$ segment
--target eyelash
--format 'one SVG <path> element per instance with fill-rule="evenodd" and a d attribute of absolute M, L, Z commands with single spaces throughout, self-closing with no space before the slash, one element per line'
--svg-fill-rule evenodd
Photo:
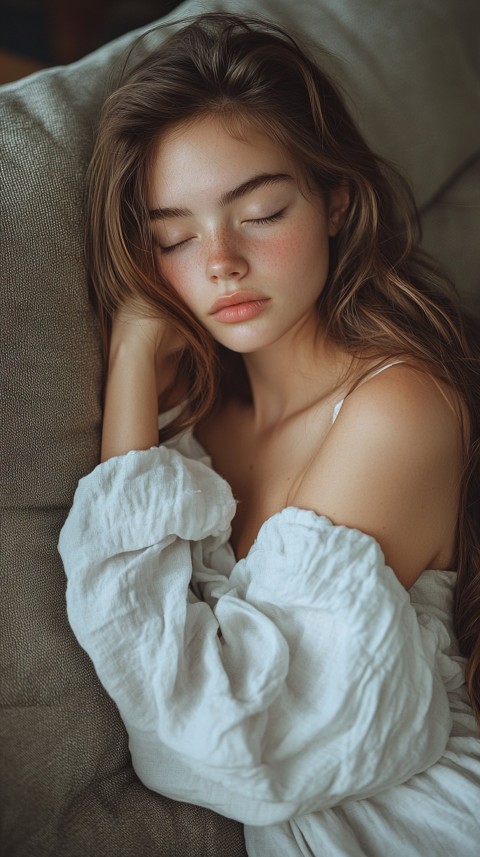
<path fill-rule="evenodd" d="M 173 245 L 168 246 L 164 246 L 158 245 L 160 250 L 160 254 L 162 255 L 166 255 L 173 252 L 184 244 L 186 244 L 189 239 L 184 240 L 186 241 L 179 242 Z"/>
<path fill-rule="evenodd" d="M 285 209 L 283 209 L 267 217 L 254 219 L 248 221 L 246 222 L 264 225 L 276 222 L 283 217 Z M 161 255 L 168 255 L 187 243 L 190 239 L 185 240 L 169 246 L 163 246 L 159 245 Z"/>
<path fill-rule="evenodd" d="M 275 222 L 282 218 L 285 210 L 283 209 L 267 217 L 255 219 L 248 222 L 252 222 L 260 224 L 266 224 L 270 223 Z"/>

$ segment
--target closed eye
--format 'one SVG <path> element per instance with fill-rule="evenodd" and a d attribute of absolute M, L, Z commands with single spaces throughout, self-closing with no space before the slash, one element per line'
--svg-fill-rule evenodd
<path fill-rule="evenodd" d="M 267 217 L 252 219 L 246 222 L 252 223 L 265 224 L 275 222 L 282 218 L 286 209 L 283 209 Z"/>
<path fill-rule="evenodd" d="M 182 241 L 174 244 L 166 246 L 158 245 L 161 255 L 166 255 L 176 250 L 189 242 L 192 239 L 186 239 Z"/>
<path fill-rule="evenodd" d="M 267 217 L 257 218 L 246 221 L 248 223 L 253 223 L 263 225 L 273 223 L 281 219 L 284 215 L 285 209 L 283 209 Z M 192 239 L 185 239 L 185 240 L 166 246 L 158 245 L 160 250 L 161 255 L 167 255 L 187 244 Z"/>

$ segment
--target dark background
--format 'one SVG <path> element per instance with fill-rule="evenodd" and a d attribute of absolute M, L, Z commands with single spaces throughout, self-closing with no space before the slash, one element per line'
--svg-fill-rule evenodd
<path fill-rule="evenodd" d="M 163 16 L 179 4 L 179 0 L 0 0 L 0 50 L 5 60 L 9 60 L 12 73 L 4 72 L 3 81 L 22 75 L 14 73 L 17 66 L 21 70 L 25 60 L 25 73 L 35 68 L 69 63 L 78 59 L 111 39 Z"/>

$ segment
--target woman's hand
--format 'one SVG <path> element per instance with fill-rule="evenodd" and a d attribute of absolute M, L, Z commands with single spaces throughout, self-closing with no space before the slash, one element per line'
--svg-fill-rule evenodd
<path fill-rule="evenodd" d="M 138 297 L 136 300 L 130 300 L 118 307 L 113 316 L 112 323 L 111 346 L 110 350 L 114 351 L 122 342 L 136 342 L 147 349 L 151 349 L 155 355 L 157 363 L 178 353 L 184 348 L 184 343 L 179 335 L 172 326 L 166 320 L 155 314 L 151 306 Z"/>
<path fill-rule="evenodd" d="M 184 346 L 182 339 L 168 322 L 156 315 L 149 305 L 137 299 L 125 303 L 118 308 L 113 317 L 103 423 L 101 461 L 134 450 L 147 449 L 158 444 L 158 395 L 173 381 L 179 353 Z"/>

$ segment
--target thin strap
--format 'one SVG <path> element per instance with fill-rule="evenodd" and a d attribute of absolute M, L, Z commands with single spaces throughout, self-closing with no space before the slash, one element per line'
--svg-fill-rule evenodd
<path fill-rule="evenodd" d="M 376 370 L 368 377 L 361 383 L 365 383 L 372 378 L 379 374 L 383 371 L 395 365 L 401 364 L 407 362 L 404 360 L 395 360 L 397 361 L 392 361 L 392 362 L 383 366 Z"/>
<path fill-rule="evenodd" d="M 383 366 L 376 370 L 362 382 L 362 384 L 368 381 L 385 370 L 390 368 L 395 365 L 407 362 L 403 360 L 397 360 Z M 342 399 L 334 406 L 332 414 L 332 425 L 337 418 L 345 399 Z"/>

